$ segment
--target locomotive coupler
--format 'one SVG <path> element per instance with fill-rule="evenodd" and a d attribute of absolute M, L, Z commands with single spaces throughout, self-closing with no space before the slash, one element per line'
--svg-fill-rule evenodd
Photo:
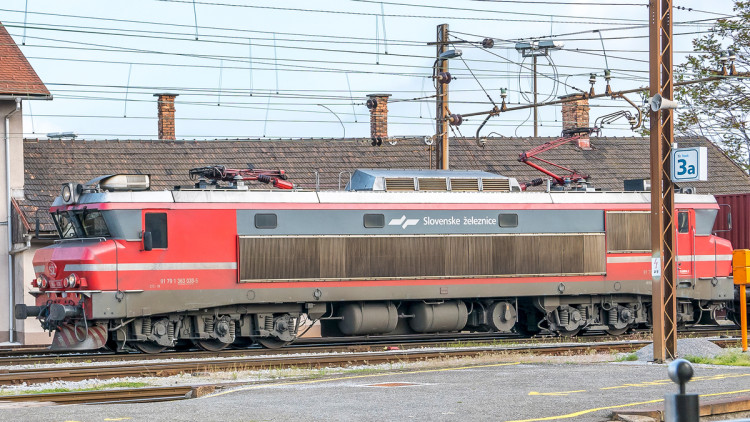
<path fill-rule="evenodd" d="M 44 310 L 48 307 L 44 306 L 28 306 L 24 304 L 16 304 L 14 308 L 14 314 L 16 319 L 26 319 L 29 317 L 38 317 L 43 314 Z"/>
<path fill-rule="evenodd" d="M 80 306 L 65 305 L 54 303 L 50 305 L 49 310 L 48 320 L 52 321 L 61 322 L 67 318 L 72 318 L 81 317 L 83 314 L 83 308 Z"/>

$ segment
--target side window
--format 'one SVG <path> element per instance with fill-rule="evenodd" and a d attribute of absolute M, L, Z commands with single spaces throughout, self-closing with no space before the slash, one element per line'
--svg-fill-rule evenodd
<path fill-rule="evenodd" d="M 145 231 L 151 232 L 153 245 L 153 249 L 166 249 L 168 245 L 167 226 L 167 213 L 147 213 L 145 216 Z"/>
<path fill-rule="evenodd" d="M 498 214 L 498 223 L 500 227 L 518 227 L 518 214 Z"/>
<path fill-rule="evenodd" d="M 259 229 L 273 229 L 277 228 L 277 214 L 255 214 L 255 227 Z"/>
<path fill-rule="evenodd" d="M 687 211 L 682 211 L 678 213 L 678 233 L 688 233 L 689 231 L 689 215 Z"/>
<path fill-rule="evenodd" d="M 363 223 L 365 228 L 383 228 L 385 224 L 384 215 L 382 214 L 364 214 Z"/>

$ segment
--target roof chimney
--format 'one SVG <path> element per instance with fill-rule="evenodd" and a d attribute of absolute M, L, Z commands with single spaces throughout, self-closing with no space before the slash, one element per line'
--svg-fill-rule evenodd
<path fill-rule="evenodd" d="M 369 94 L 366 105 L 370 111 L 371 137 L 373 146 L 382 144 L 388 137 L 387 127 L 388 119 L 387 101 L 391 94 Z"/>
<path fill-rule="evenodd" d="M 179 94 L 163 93 L 161 94 L 154 94 L 154 96 L 158 97 L 158 134 L 159 140 L 175 140 L 175 98 Z"/>
<path fill-rule="evenodd" d="M 582 135 L 577 142 L 579 148 L 586 149 L 591 149 L 589 135 L 590 131 L 589 122 L 589 109 L 588 98 L 586 94 L 578 93 L 558 97 L 562 100 L 568 100 L 562 103 L 563 136 L 569 136 Z"/>

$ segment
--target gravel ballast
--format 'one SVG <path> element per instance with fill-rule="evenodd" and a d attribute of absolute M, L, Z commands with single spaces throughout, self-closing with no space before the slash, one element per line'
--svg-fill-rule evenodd
<path fill-rule="evenodd" d="M 725 349 L 708 340 L 696 338 L 689 338 L 685 339 L 678 339 L 677 344 L 677 354 L 679 357 L 692 356 L 707 358 L 713 358 L 723 353 Z M 649 344 L 636 352 L 639 361 L 654 361 L 653 348 L 653 344 Z"/>

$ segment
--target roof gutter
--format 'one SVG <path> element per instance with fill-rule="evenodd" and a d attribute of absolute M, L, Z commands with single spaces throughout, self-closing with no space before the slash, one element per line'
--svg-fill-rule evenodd
<path fill-rule="evenodd" d="M 8 272 L 9 312 L 9 343 L 15 342 L 14 333 L 15 326 L 14 305 L 14 278 L 13 255 L 11 252 L 13 248 L 12 226 L 11 219 L 11 209 L 12 205 L 11 200 L 12 195 L 11 191 L 10 172 L 10 118 L 15 114 L 21 110 L 21 97 L 15 97 L 15 109 L 5 116 L 5 161 L 6 203 L 7 219 L 6 224 L 7 228 Z"/>
<path fill-rule="evenodd" d="M 53 96 L 50 94 L 17 94 L 19 95 L 13 94 L 0 94 L 0 101 L 17 100 L 23 99 L 30 100 L 53 100 Z"/>

